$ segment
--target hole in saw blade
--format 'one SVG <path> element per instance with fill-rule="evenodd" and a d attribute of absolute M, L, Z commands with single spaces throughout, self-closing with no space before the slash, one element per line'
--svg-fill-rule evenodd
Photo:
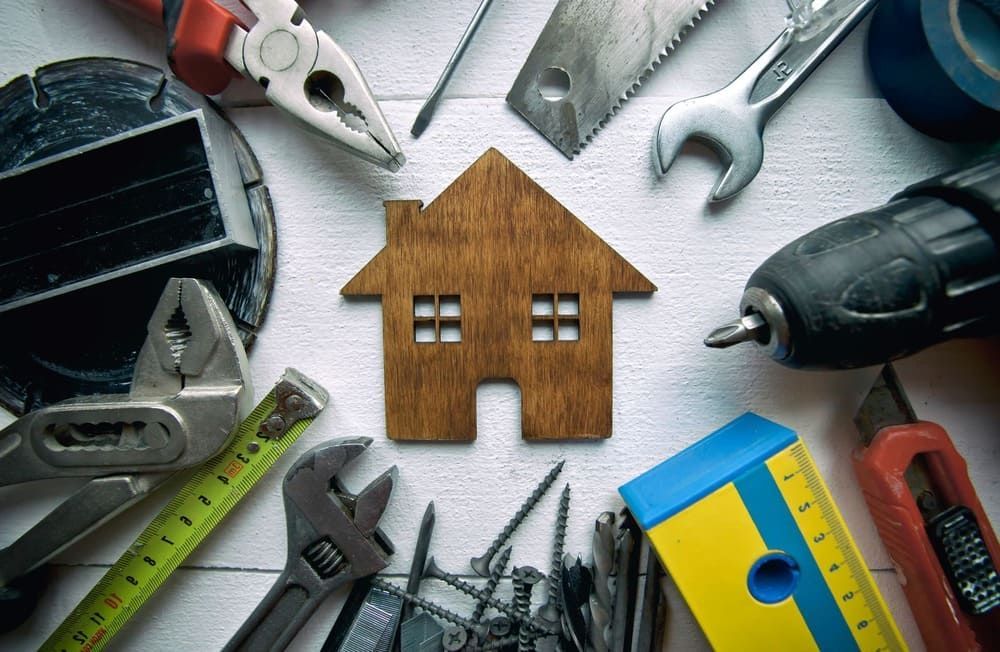
<path fill-rule="evenodd" d="M 549 101 L 559 101 L 563 99 L 568 95 L 571 88 L 571 79 L 569 75 L 565 70 L 555 67 L 548 67 L 539 74 L 537 84 L 539 92 L 543 98 Z"/>
<path fill-rule="evenodd" d="M 356 107 L 345 100 L 346 91 L 343 83 L 337 76 L 327 71 L 320 70 L 312 73 L 305 82 L 305 92 L 310 103 L 315 108 L 323 112 L 336 112 L 342 121 L 351 129 L 360 132 L 367 131 L 367 122 L 362 112 Z"/>

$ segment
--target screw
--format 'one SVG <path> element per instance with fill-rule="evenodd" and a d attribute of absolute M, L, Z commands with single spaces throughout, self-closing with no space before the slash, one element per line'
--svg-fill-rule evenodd
<path fill-rule="evenodd" d="M 505 616 L 497 616 L 490 620 L 488 630 L 490 635 L 499 638 L 503 638 L 509 635 L 513 628 L 512 620 Z"/>
<path fill-rule="evenodd" d="M 297 394 L 290 394 L 285 401 L 285 407 L 291 412 L 295 413 L 302 409 L 304 402 L 303 398 Z"/>
<path fill-rule="evenodd" d="M 259 452 L 260 448 L 259 444 L 256 442 L 251 442 L 247 444 L 247 450 L 252 453 L 256 453 Z"/>
<path fill-rule="evenodd" d="M 494 565 L 489 578 L 482 592 L 485 597 L 492 597 L 498 583 L 503 574 L 512 553 L 512 548 L 508 547 L 501 552 Z M 487 605 L 485 600 L 477 600 L 477 604 L 471 619 L 480 623 Z"/>
<path fill-rule="evenodd" d="M 515 620 L 524 625 L 523 629 L 533 629 L 548 632 L 548 626 L 540 623 L 535 623 L 527 610 L 519 611 L 516 604 L 512 605 L 489 596 L 485 596 L 483 591 L 454 575 L 441 570 L 436 564 L 432 556 L 428 561 L 425 571 L 425 577 L 431 577 L 442 581 L 462 592 L 477 599 L 482 600 L 486 604 L 506 614 Z M 541 576 L 536 570 L 530 568 L 541 580 Z"/>
<path fill-rule="evenodd" d="M 517 645 L 518 641 L 518 637 L 515 635 L 497 639 L 490 641 L 479 647 L 475 650 L 486 652 L 488 651 L 499 650 Z"/>
<path fill-rule="evenodd" d="M 260 424 L 259 430 L 266 438 L 278 438 L 286 430 L 286 423 L 284 418 L 278 414 L 273 414 Z"/>
<path fill-rule="evenodd" d="M 445 628 L 442 638 L 442 643 L 443 649 L 447 652 L 457 652 L 465 646 L 469 639 L 467 631 L 461 627 L 455 626 Z"/>
<path fill-rule="evenodd" d="M 560 622 L 561 608 L 559 593 L 559 584 L 562 571 L 562 561 L 565 537 L 567 528 L 568 513 L 570 500 L 570 486 L 567 482 L 562 492 L 558 509 L 550 572 L 548 578 L 548 601 L 539 609 L 539 614 L 543 620 L 554 624 Z"/>
<path fill-rule="evenodd" d="M 476 623 L 423 598 L 412 594 L 397 586 L 378 577 L 372 577 L 370 582 L 373 586 L 396 596 L 420 609 L 463 628 L 473 630 L 477 627 Z"/>
<path fill-rule="evenodd" d="M 507 541 L 519 525 L 550 487 L 563 468 L 564 461 L 560 461 L 557 465 L 553 467 L 532 493 L 526 500 L 482 556 L 473 558 L 470 561 L 473 570 L 482 577 L 490 577 L 489 563 L 499 550 Z"/>
<path fill-rule="evenodd" d="M 519 614 L 523 616 L 530 614 L 531 593 L 534 585 L 542 580 L 542 576 L 536 568 L 529 566 L 515 567 L 512 573 L 515 606 Z M 534 642 L 526 628 L 519 628 L 518 637 L 518 652 L 531 652 L 534 648 Z"/>

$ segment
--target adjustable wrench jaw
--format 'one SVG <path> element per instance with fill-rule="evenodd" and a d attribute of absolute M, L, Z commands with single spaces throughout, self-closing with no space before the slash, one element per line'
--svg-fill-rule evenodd
<path fill-rule="evenodd" d="M 170 279 L 149 323 L 148 336 L 138 358 L 130 394 L 73 398 L 28 414 L 0 432 L 0 485 L 58 477 L 83 477 L 125 473 L 174 471 L 201 463 L 223 448 L 238 423 L 251 410 L 252 393 L 246 356 L 225 304 L 209 283 L 196 279 Z"/>
<path fill-rule="evenodd" d="M 288 532 L 289 566 L 302 559 L 323 582 L 334 582 L 338 585 L 377 573 L 388 565 L 388 557 L 392 552 L 392 544 L 377 529 L 377 525 L 388 503 L 393 488 L 397 483 L 398 470 L 394 465 L 356 495 L 346 492 L 339 484 L 336 475 L 345 465 L 358 456 L 371 445 L 372 439 L 365 437 L 353 437 L 321 444 L 305 454 L 287 474 L 283 484 Z"/>
<path fill-rule="evenodd" d="M 393 466 L 356 495 L 349 493 L 338 484 L 337 472 L 371 446 L 372 438 L 355 437 L 335 440 L 320 445 L 305 453 L 286 474 L 283 485 L 288 535 L 288 556 L 284 571 L 261 602 L 225 647 L 224 652 L 243 652 L 284 649 L 325 598 L 338 587 L 355 579 L 374 574 L 385 568 L 393 547 L 376 527 L 396 483 L 397 469 Z"/>

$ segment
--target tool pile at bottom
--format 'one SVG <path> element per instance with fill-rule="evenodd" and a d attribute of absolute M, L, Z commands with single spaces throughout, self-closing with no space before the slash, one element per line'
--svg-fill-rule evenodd
<path fill-rule="evenodd" d="M 637 525 L 625 509 L 620 517 L 613 512 L 604 512 L 596 519 L 593 540 L 592 563 L 584 564 L 582 558 L 563 552 L 570 505 L 570 484 L 564 485 L 555 516 L 551 566 L 545 572 L 530 565 L 512 565 L 513 547 L 507 544 L 515 531 L 551 487 L 564 466 L 561 461 L 551 469 L 481 556 L 471 558 L 470 566 L 479 581 L 471 582 L 438 566 L 433 556 L 428 557 L 436 513 L 433 501 L 424 513 L 406 587 L 375 576 L 356 582 L 323 648 L 324 652 L 388 652 L 395 640 L 402 652 L 428 652 L 470 650 L 658 650 L 665 605 L 658 585 L 663 573 Z M 472 599 L 474 608 L 464 615 L 418 595 L 424 579 L 437 580 Z M 513 584 L 513 600 L 505 600 L 495 594 L 500 582 L 508 574 Z"/>

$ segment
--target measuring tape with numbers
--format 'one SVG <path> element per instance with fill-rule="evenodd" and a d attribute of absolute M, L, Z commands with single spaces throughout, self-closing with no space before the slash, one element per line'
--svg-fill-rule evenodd
<path fill-rule="evenodd" d="M 288 369 L 274 388 L 241 424 L 236 434 L 223 451 L 190 473 L 190 479 L 40 648 L 62 652 L 89 652 L 103 649 L 191 552 L 202 542 L 311 423 L 327 402 L 327 392 L 294 369 Z"/>
<path fill-rule="evenodd" d="M 780 649 L 862 650 L 867 652 L 907 649 L 903 639 L 804 444 L 794 432 L 750 412 L 620 488 L 620 492 L 692 610 L 712 646 L 717 650 Z"/>

